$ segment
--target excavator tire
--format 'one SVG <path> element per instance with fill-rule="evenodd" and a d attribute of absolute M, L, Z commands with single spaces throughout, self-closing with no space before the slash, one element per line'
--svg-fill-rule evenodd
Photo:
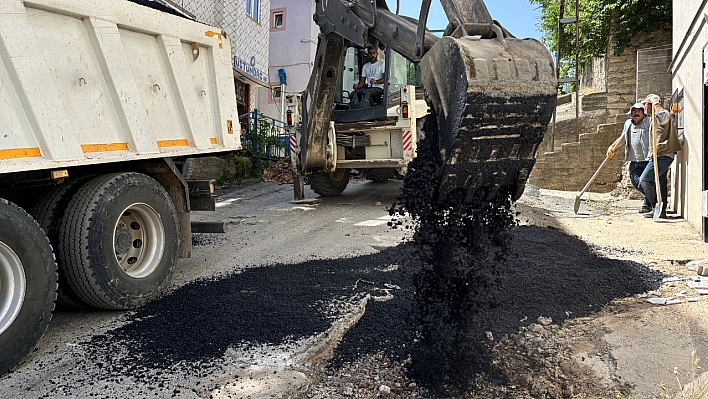
<path fill-rule="evenodd" d="M 477 198 L 490 201 L 501 193 L 519 197 L 535 162 L 535 154 L 549 124 L 555 104 L 557 83 L 552 59 L 546 48 L 540 43 L 532 39 L 499 38 L 489 39 L 442 37 L 421 60 L 422 81 L 437 114 L 441 163 L 440 182 L 435 201 L 442 204 L 449 193 L 464 190 L 465 200 L 470 202 Z"/>
<path fill-rule="evenodd" d="M 308 176 L 309 183 L 313 191 L 321 196 L 336 196 L 342 193 L 348 184 L 350 176 L 350 169 L 339 169 L 332 172 L 321 172 L 312 174 Z"/>
<path fill-rule="evenodd" d="M 395 173 L 395 169 L 387 168 L 375 168 L 371 169 L 363 169 L 363 173 L 366 179 L 370 180 L 374 182 L 383 182 L 388 180 L 393 177 Z"/>

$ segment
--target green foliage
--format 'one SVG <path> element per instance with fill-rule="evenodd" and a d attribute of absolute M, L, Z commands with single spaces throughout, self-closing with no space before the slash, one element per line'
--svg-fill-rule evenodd
<path fill-rule="evenodd" d="M 231 177 L 230 171 L 224 168 L 222 176 L 217 179 L 213 184 L 217 187 L 222 187 L 228 183 L 234 181 Z"/>
<path fill-rule="evenodd" d="M 247 132 L 243 136 L 242 141 L 244 144 L 244 149 L 252 158 L 253 170 L 253 174 L 260 177 L 268 165 L 268 158 L 271 158 L 273 154 L 277 152 L 285 146 L 280 140 L 279 136 L 282 132 L 281 128 L 272 123 L 270 119 L 260 113 L 256 124 L 252 119 Z"/>
<path fill-rule="evenodd" d="M 224 170 L 222 176 L 214 183 L 220 187 L 231 182 L 240 182 L 256 178 L 261 178 L 264 170 L 269 166 L 269 160 L 280 153 L 285 144 L 280 140 L 283 135 L 282 127 L 274 124 L 272 119 L 265 116 L 259 113 L 258 118 L 249 118 L 247 127 L 241 139 L 243 150 L 239 151 L 237 155 L 226 157 L 231 164 L 228 168 Z"/>
<path fill-rule="evenodd" d="M 608 51 L 611 35 L 616 38 L 612 51 L 617 56 L 631 46 L 635 38 L 641 39 L 642 34 L 660 29 L 670 30 L 672 19 L 672 4 L 670 0 L 579 0 L 579 62 L 581 68 L 587 66 L 592 58 L 602 56 Z M 530 0 L 530 4 L 539 5 L 541 16 L 537 26 L 543 33 L 542 41 L 555 53 L 558 47 L 558 25 L 560 9 L 560 0 Z M 575 49 L 575 24 L 569 24 L 564 27 L 562 36 L 561 59 L 574 59 Z M 564 14 L 566 18 L 575 16 L 575 0 L 566 0 Z M 573 69 L 567 67 L 561 77 L 567 76 Z M 617 18 L 618 24 L 611 24 L 613 18 Z"/>
<path fill-rule="evenodd" d="M 628 1 L 622 2 L 619 6 L 619 16 L 629 16 L 619 19 L 619 25 L 612 31 L 616 38 L 616 44 L 614 47 L 614 54 L 620 54 L 626 48 L 630 47 L 634 38 L 639 37 L 644 33 L 661 28 L 670 31 L 670 27 L 672 22 L 672 2 L 668 0 L 645 0 L 641 2 L 637 1 Z"/>
<path fill-rule="evenodd" d="M 232 161 L 235 167 L 235 171 L 234 176 L 237 181 L 242 181 L 247 180 L 253 177 L 253 164 L 250 158 L 235 155 L 231 157 L 231 161 Z"/>
<path fill-rule="evenodd" d="M 223 186 L 231 182 L 239 182 L 246 181 L 259 176 L 254 176 L 254 166 L 251 158 L 237 155 L 225 157 L 229 162 L 233 164 L 233 175 L 231 169 L 224 169 L 222 176 L 214 182 L 216 186 Z"/>
<path fill-rule="evenodd" d="M 560 65 L 559 72 L 559 76 L 563 77 L 572 76 L 574 69 L 573 62 L 566 61 L 562 61 Z M 561 85 L 559 88 L 558 95 L 561 95 L 576 92 L 576 86 L 575 82 L 571 82 L 566 85 Z"/>

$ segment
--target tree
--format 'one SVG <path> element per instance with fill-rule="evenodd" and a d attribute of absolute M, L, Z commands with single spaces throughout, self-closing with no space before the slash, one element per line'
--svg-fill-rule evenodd
<path fill-rule="evenodd" d="M 626 48 L 631 47 L 634 39 L 641 39 L 642 34 L 660 29 L 670 30 L 672 19 L 672 0 L 579 0 L 579 62 L 581 68 L 586 67 L 593 57 L 604 56 L 608 50 L 611 35 L 615 38 L 612 50 L 615 55 L 621 54 Z M 558 37 L 557 33 L 560 7 L 560 0 L 529 0 L 531 4 L 537 4 L 542 12 L 538 26 L 543 33 L 542 41 L 554 51 L 557 49 Z M 575 25 L 565 25 L 562 38 L 561 59 L 574 58 L 575 48 Z M 575 16 L 575 0 L 566 0 L 564 17 Z M 566 76 L 570 68 L 561 66 L 562 76 Z"/>

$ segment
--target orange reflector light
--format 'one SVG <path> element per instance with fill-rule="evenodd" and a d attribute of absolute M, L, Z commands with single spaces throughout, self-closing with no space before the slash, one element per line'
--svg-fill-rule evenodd
<path fill-rule="evenodd" d="M 56 179 L 67 178 L 69 175 L 68 170 L 64 169 L 62 170 L 55 170 L 51 171 L 51 173 L 52 179 Z"/>
<path fill-rule="evenodd" d="M 401 104 L 401 113 L 403 118 L 408 119 L 409 117 L 409 113 L 408 102 L 404 101 Z"/>
<path fill-rule="evenodd" d="M 286 118 L 288 126 L 292 126 L 293 125 L 292 116 L 292 110 L 287 110 L 286 115 L 287 115 Z"/>

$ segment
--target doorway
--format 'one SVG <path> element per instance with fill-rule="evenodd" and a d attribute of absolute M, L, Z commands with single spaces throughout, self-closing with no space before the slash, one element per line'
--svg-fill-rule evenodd
<path fill-rule="evenodd" d="M 234 80 L 235 84 L 236 97 L 237 103 L 237 110 L 239 118 L 241 125 L 241 131 L 245 132 L 248 127 L 249 118 L 244 115 L 250 112 L 250 86 L 247 84 L 235 78 Z"/>

